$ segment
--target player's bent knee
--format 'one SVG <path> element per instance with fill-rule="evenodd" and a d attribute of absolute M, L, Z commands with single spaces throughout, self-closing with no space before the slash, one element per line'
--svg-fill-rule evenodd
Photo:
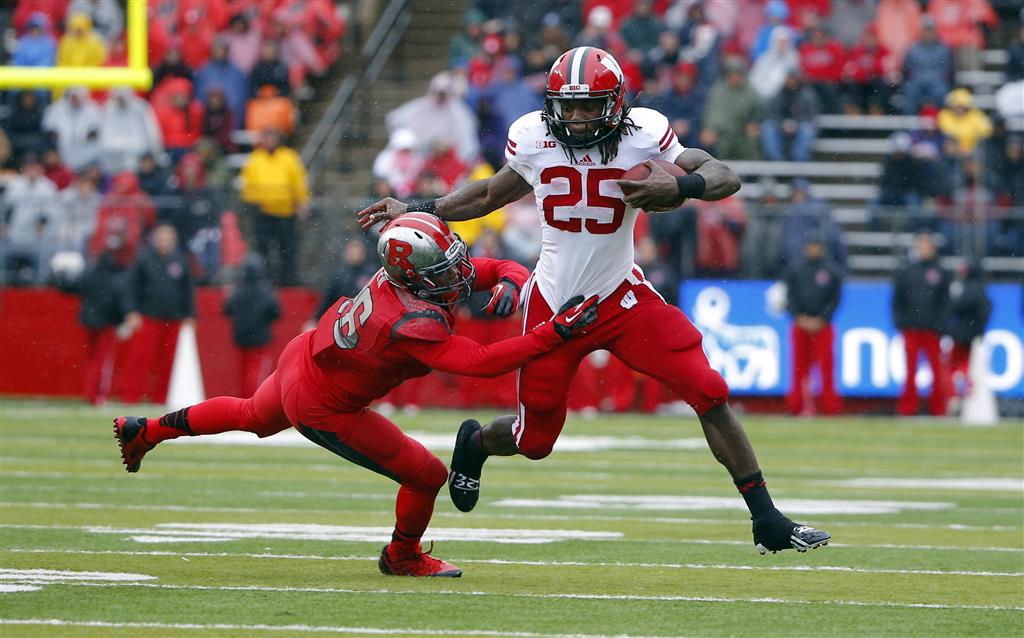
<path fill-rule="evenodd" d="M 432 455 L 417 472 L 407 477 L 402 483 L 421 490 L 439 491 L 446 484 L 448 476 L 448 470 L 442 461 L 438 458 Z"/>
<path fill-rule="evenodd" d="M 691 405 L 699 416 L 700 415 L 727 402 L 729 395 L 729 388 L 721 374 L 709 368 L 707 372 L 700 381 L 698 385 L 699 393 L 695 400 L 691 401 Z"/>
<path fill-rule="evenodd" d="M 532 460 L 540 460 L 550 455 L 555 441 L 527 441 L 523 440 L 518 446 L 519 453 L 524 456 Z"/>

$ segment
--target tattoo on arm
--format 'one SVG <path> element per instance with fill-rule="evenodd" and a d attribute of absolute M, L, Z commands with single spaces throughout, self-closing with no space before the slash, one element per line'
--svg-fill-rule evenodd
<path fill-rule="evenodd" d="M 532 187 L 517 173 L 506 165 L 499 170 L 493 177 L 468 184 L 437 200 L 436 209 L 438 216 L 448 221 L 460 221 L 482 217 L 503 206 L 519 199 L 532 191 Z"/>
<path fill-rule="evenodd" d="M 737 192 L 740 187 L 740 181 L 735 172 L 724 163 L 714 158 L 705 151 L 689 147 L 674 162 L 689 173 L 697 173 L 705 179 L 705 191 L 701 199 L 710 201 L 723 199 Z"/>

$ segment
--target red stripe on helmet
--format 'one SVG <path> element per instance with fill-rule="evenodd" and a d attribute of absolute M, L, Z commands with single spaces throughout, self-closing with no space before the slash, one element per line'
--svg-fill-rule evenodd
<path fill-rule="evenodd" d="M 444 252 L 454 243 L 454 237 L 449 227 L 437 217 L 421 212 L 415 212 L 403 215 L 395 220 L 395 225 L 412 229 L 423 233 L 434 240 Z"/>

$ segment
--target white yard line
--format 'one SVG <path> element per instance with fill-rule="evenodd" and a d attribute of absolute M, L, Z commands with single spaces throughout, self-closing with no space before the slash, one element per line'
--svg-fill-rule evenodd
<path fill-rule="evenodd" d="M 830 542 L 830 546 L 840 548 L 902 549 L 940 551 L 995 552 L 1016 553 L 1024 553 L 1024 547 L 966 546 L 900 544 L 854 544 Z M 120 533 L 133 534 L 143 531 L 152 531 L 129 528 L 115 528 L 107 526 L 42 525 L 36 524 L 0 524 L 0 529 L 6 528 L 15 529 L 74 529 L 90 532 L 101 531 L 101 533 L 116 534 Z M 747 541 L 731 540 L 699 539 L 644 539 L 648 542 L 659 542 L 677 544 L 722 545 L 750 547 L 752 543 Z M 620 539 L 613 539 L 617 542 L 630 542 Z M 425 537 L 430 538 L 431 533 L 429 529 Z M 387 540 L 383 535 L 380 540 Z M 189 542 L 196 542 L 193 538 Z"/>
<path fill-rule="evenodd" d="M 536 594 L 516 592 L 498 592 L 463 590 L 400 590 L 378 589 L 366 590 L 339 588 L 247 586 L 176 585 L 143 583 L 98 583 L 76 582 L 59 585 L 73 587 L 129 587 L 205 591 L 257 591 L 287 593 L 324 593 L 333 594 L 421 596 L 429 595 L 539 599 L 563 599 L 619 601 L 684 602 L 777 604 L 788 605 L 823 605 L 873 607 L 1013 611 L 1024 611 L 1024 607 L 995 605 L 967 605 L 932 603 L 909 603 L 848 600 L 805 600 L 797 599 L 700 596 L 592 594 L 578 593 L 554 593 Z"/>
<path fill-rule="evenodd" d="M 705 569 L 751 571 L 836 572 L 850 573 L 998 577 L 1024 577 L 1024 572 L 1005 572 L 946 570 L 879 569 L 838 566 L 818 566 L 802 565 L 792 566 L 711 564 L 695 563 L 656 563 L 510 560 L 498 559 L 456 559 L 449 556 L 454 562 L 469 564 L 518 565 L 527 566 L 616 567 L 670 569 Z M 199 558 L 237 558 L 326 561 L 348 561 L 363 562 L 377 560 L 378 556 L 333 556 L 297 554 L 210 552 L 135 551 L 119 550 L 30 549 L 16 548 L 4 550 L 11 553 L 140 556 L 157 556 Z"/>
<path fill-rule="evenodd" d="M 583 634 L 547 634 L 528 632 L 493 631 L 481 630 L 436 630 L 416 628 L 387 628 L 301 625 L 231 624 L 159 623 L 88 621 L 81 621 L 58 619 L 0 619 L 0 625 L 70 626 L 79 627 L 176 629 L 190 630 L 281 631 L 295 632 L 387 635 L 478 636 L 494 636 L 516 638 L 611 638 L 605 635 Z M 619 638 L 655 638 L 621 634 Z"/>

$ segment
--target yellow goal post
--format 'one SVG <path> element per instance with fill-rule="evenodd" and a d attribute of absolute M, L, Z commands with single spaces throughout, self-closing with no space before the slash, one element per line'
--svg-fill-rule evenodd
<path fill-rule="evenodd" d="M 152 83 L 152 75 L 148 62 L 147 0 L 127 0 L 126 24 L 128 65 L 124 67 L 34 67 L 0 66 L 0 90 L 39 88 L 65 88 L 71 86 L 83 86 L 93 89 L 110 88 L 116 86 L 125 86 L 145 90 L 149 89 Z"/>

